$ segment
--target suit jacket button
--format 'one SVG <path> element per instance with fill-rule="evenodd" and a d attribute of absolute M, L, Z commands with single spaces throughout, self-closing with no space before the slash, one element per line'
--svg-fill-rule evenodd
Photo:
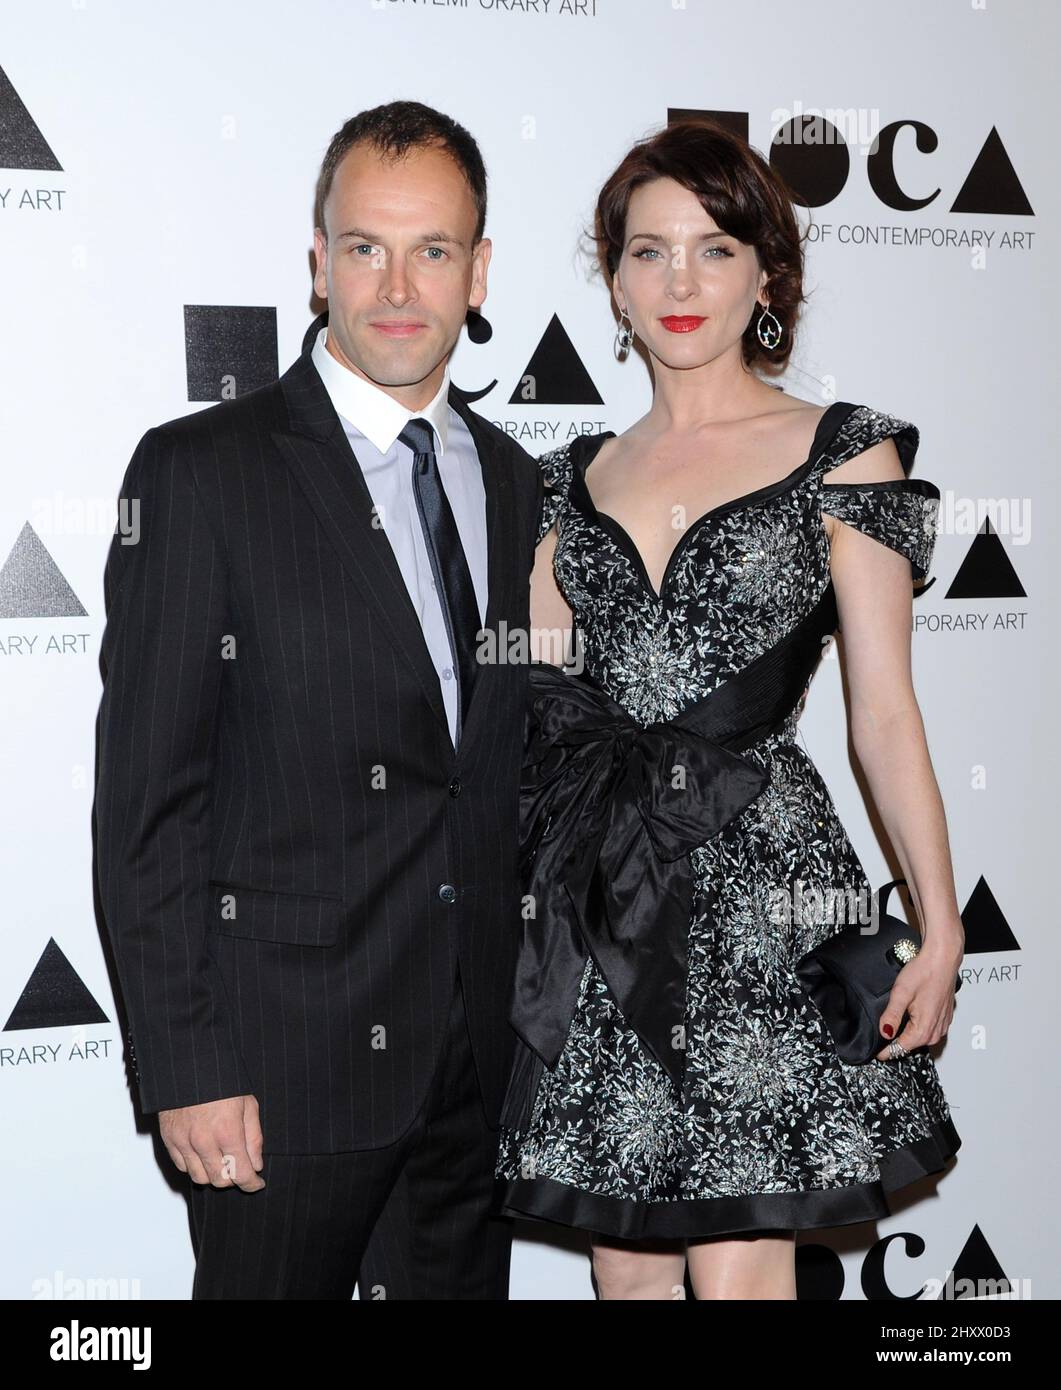
<path fill-rule="evenodd" d="M 443 883 L 438 890 L 438 895 L 441 900 L 446 903 L 453 903 L 457 897 L 457 891 L 455 887 L 448 883 Z"/>
<path fill-rule="evenodd" d="M 459 777 L 454 776 L 449 783 L 449 792 L 451 796 L 456 797 L 460 794 L 462 788 L 462 784 Z"/>

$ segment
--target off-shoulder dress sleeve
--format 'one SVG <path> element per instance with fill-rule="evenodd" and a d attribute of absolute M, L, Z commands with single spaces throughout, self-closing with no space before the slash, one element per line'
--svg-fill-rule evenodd
<path fill-rule="evenodd" d="M 835 449 L 826 456 L 824 472 L 831 471 L 884 439 L 893 437 L 906 478 L 875 481 L 821 481 L 819 489 L 820 509 L 910 559 L 913 580 L 919 582 L 927 578 L 936 541 L 940 491 L 930 480 L 909 478 L 919 442 L 917 426 L 893 416 L 861 407 L 850 420 L 851 427 L 840 430 Z"/>
<path fill-rule="evenodd" d="M 537 460 L 542 476 L 544 487 L 539 513 L 536 543 L 540 542 L 555 523 L 567 496 L 572 464 L 568 445 L 564 445 L 540 455 Z"/>

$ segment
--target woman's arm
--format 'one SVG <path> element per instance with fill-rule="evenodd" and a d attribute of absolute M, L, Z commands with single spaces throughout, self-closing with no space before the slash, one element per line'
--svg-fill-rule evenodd
<path fill-rule="evenodd" d="M 920 954 L 900 972 L 881 1023 L 897 1031 L 904 1009 L 910 1010 L 910 1020 L 900 1037 L 907 1050 L 938 1041 L 948 1029 L 953 1012 L 954 980 L 964 952 L 964 933 L 956 897 L 944 809 L 929 753 L 911 674 L 912 591 L 909 559 L 827 514 L 823 517 L 831 543 L 831 563 L 850 690 L 852 741 L 882 821 L 898 857 L 922 926 L 923 944 Z M 848 462 L 825 480 L 852 482 L 900 479 L 904 476 L 894 442 L 887 438 Z"/>
<path fill-rule="evenodd" d="M 530 606 L 531 624 L 530 645 L 531 659 L 561 666 L 573 656 L 570 646 L 574 618 L 571 610 L 557 586 L 553 570 L 553 562 L 557 541 L 557 531 L 553 526 L 543 538 L 536 549 L 530 582 Z"/>

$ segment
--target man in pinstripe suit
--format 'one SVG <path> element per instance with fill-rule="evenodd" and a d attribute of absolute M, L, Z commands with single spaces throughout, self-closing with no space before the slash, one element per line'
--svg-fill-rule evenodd
<path fill-rule="evenodd" d="M 528 583 L 542 483 L 535 461 L 472 409 L 449 380 L 449 358 L 467 313 L 486 296 L 485 173 L 475 140 L 452 120 L 415 102 L 396 102 L 355 116 L 333 137 L 318 180 L 315 285 L 330 313 L 277 383 L 147 431 L 128 466 L 121 496 L 139 503 L 139 540 L 127 546 L 117 534 L 108 553 L 95 817 L 100 891 L 128 1020 L 129 1055 L 144 1112 L 157 1114 L 169 1156 L 188 1177 L 197 1257 L 194 1298 L 350 1298 L 371 1233 L 379 1227 L 367 1297 L 507 1298 L 511 1222 L 490 1213 L 498 1120 L 514 1039 L 506 1017 L 521 914 L 516 859 L 526 666 L 469 660 L 469 628 L 527 629 Z"/>

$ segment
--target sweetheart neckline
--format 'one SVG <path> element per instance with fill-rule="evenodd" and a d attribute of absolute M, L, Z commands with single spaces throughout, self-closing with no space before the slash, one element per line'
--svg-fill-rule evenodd
<path fill-rule="evenodd" d="M 807 458 L 782 478 L 717 505 L 699 516 L 683 531 L 668 557 L 658 591 L 653 585 L 640 551 L 624 526 L 615 518 L 597 507 L 585 481 L 585 474 L 604 441 L 617 436 L 615 431 L 605 431 L 598 435 L 580 435 L 570 442 L 572 449 L 582 439 L 598 442 L 585 460 L 573 459 L 572 487 L 587 505 L 591 521 L 596 520 L 602 530 L 611 535 L 630 560 L 649 595 L 658 603 L 662 602 L 670 575 L 687 541 L 706 521 L 723 512 L 736 509 L 745 504 L 779 494 L 798 483 L 801 475 L 809 471 L 820 456 L 819 441 L 830 414 L 839 407 L 847 407 L 849 416 L 861 407 L 838 401 L 828 406 L 819 419 Z"/>

